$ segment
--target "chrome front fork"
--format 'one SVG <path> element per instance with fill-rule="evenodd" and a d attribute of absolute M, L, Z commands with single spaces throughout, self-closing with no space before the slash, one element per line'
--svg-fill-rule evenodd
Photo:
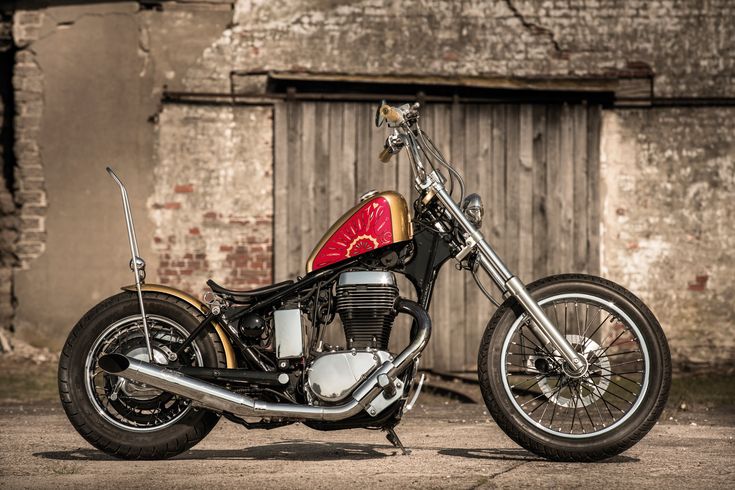
<path fill-rule="evenodd" d="M 507 292 L 514 296 L 528 314 L 532 321 L 530 326 L 544 347 L 560 353 L 572 373 L 583 373 L 587 368 L 586 360 L 578 353 L 547 317 L 537 303 L 531 296 L 522 281 L 511 273 L 507 267 L 485 239 L 482 233 L 467 219 L 462 211 L 447 192 L 438 176 L 430 175 L 427 179 L 431 181 L 425 187 L 431 187 L 442 204 L 465 231 L 467 235 L 467 241 L 477 250 L 481 266 L 487 272 L 502 291 Z"/>
<path fill-rule="evenodd" d="M 106 167 L 107 171 L 120 188 L 127 228 L 128 239 L 132 257 L 130 263 L 130 267 L 135 276 L 135 283 L 142 320 L 148 358 L 148 362 L 154 363 L 154 359 L 149 334 L 143 299 L 142 290 L 141 288 L 144 282 L 145 274 L 145 263 L 140 256 L 135 232 L 132 214 L 130 208 L 127 190 L 122 182 L 110 167 Z"/>

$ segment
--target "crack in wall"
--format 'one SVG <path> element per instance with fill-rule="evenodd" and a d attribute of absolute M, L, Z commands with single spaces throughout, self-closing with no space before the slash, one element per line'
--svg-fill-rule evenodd
<path fill-rule="evenodd" d="M 559 57 L 564 57 L 568 56 L 568 52 L 561 48 L 552 30 L 526 20 L 525 16 L 521 13 L 511 0 L 504 0 L 506 5 L 512 13 L 515 18 L 533 35 L 538 36 L 546 36 Z"/>

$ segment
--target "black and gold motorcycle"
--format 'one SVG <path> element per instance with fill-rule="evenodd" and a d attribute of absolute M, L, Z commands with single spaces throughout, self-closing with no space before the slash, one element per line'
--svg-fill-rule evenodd
<path fill-rule="evenodd" d="M 593 461 L 616 455 L 639 441 L 658 420 L 667 398 L 671 375 L 670 353 L 662 329 L 651 311 L 635 295 L 613 282 L 589 275 L 569 274 L 546 277 L 526 286 L 506 266 L 480 231 L 484 212 L 480 195 L 465 195 L 462 178 L 420 128 L 418 104 L 395 107 L 383 103 L 376 112 L 376 124 L 393 128 L 379 159 L 385 162 L 403 149 L 407 150 L 418 196 L 413 205 L 413 218 L 403 197 L 395 192 L 369 192 L 331 227 L 310 256 L 305 277 L 249 291 L 233 291 L 208 280 L 211 290 L 202 301 L 170 287 L 145 283 L 145 262 L 140 258 L 126 188 L 109 167 L 122 195 L 135 284 L 95 306 L 74 327 L 63 349 L 59 369 L 59 388 L 66 415 L 80 434 L 95 447 L 120 458 L 151 459 L 171 457 L 192 447 L 208 434 L 222 416 L 250 429 L 271 428 L 299 422 L 318 430 L 368 428 L 385 430 L 391 443 L 405 451 L 394 430 L 419 395 L 424 377 L 418 375 L 418 362 L 434 328 L 427 312 L 439 270 L 450 260 L 474 276 L 478 286 L 497 307 L 479 346 L 478 373 L 485 404 L 501 429 L 518 444 L 543 457 L 561 461 Z M 398 352 L 389 351 L 389 338 L 397 315 L 407 315 L 412 321 L 410 342 Z M 324 339 L 325 328 L 339 320 L 344 331 L 345 345 L 328 345 Z M 480 273 L 487 274 L 504 295 L 502 304 L 495 300 L 483 284 Z M 397 286 L 396 275 L 405 276 L 415 290 L 416 302 Z"/>

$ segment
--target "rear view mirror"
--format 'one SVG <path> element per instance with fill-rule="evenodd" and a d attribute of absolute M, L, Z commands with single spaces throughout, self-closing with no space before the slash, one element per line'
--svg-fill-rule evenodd
<path fill-rule="evenodd" d="M 385 121 L 385 119 L 381 111 L 381 108 L 386 104 L 386 100 L 382 100 L 378 106 L 376 110 L 375 117 L 375 123 L 376 127 L 381 127 L 382 125 Z"/>

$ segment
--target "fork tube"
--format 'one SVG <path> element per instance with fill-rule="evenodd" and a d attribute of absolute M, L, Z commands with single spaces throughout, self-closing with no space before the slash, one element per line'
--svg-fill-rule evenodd
<path fill-rule="evenodd" d="M 135 233 L 133 219 L 129 203 L 128 194 L 126 188 L 122 182 L 110 167 L 105 168 L 120 188 L 127 228 L 128 238 L 132 256 L 131 267 L 135 276 L 135 283 L 139 306 L 142 318 L 145 339 L 149 362 L 153 363 L 154 361 L 145 311 L 141 286 L 142 284 L 138 260 L 140 260 L 137 241 Z"/>
<path fill-rule="evenodd" d="M 470 234 L 480 252 L 480 263 L 497 284 L 501 290 L 510 292 L 520 303 L 533 321 L 532 326 L 539 339 L 546 347 L 549 343 L 559 351 L 574 373 L 585 371 L 585 362 L 568 341 L 550 321 L 526 289 L 522 281 L 511 273 L 494 250 L 487 242 L 482 234 L 467 218 L 451 197 L 442 184 L 434 181 L 432 186 L 441 202 L 445 207 L 460 224 L 465 231 Z"/>

